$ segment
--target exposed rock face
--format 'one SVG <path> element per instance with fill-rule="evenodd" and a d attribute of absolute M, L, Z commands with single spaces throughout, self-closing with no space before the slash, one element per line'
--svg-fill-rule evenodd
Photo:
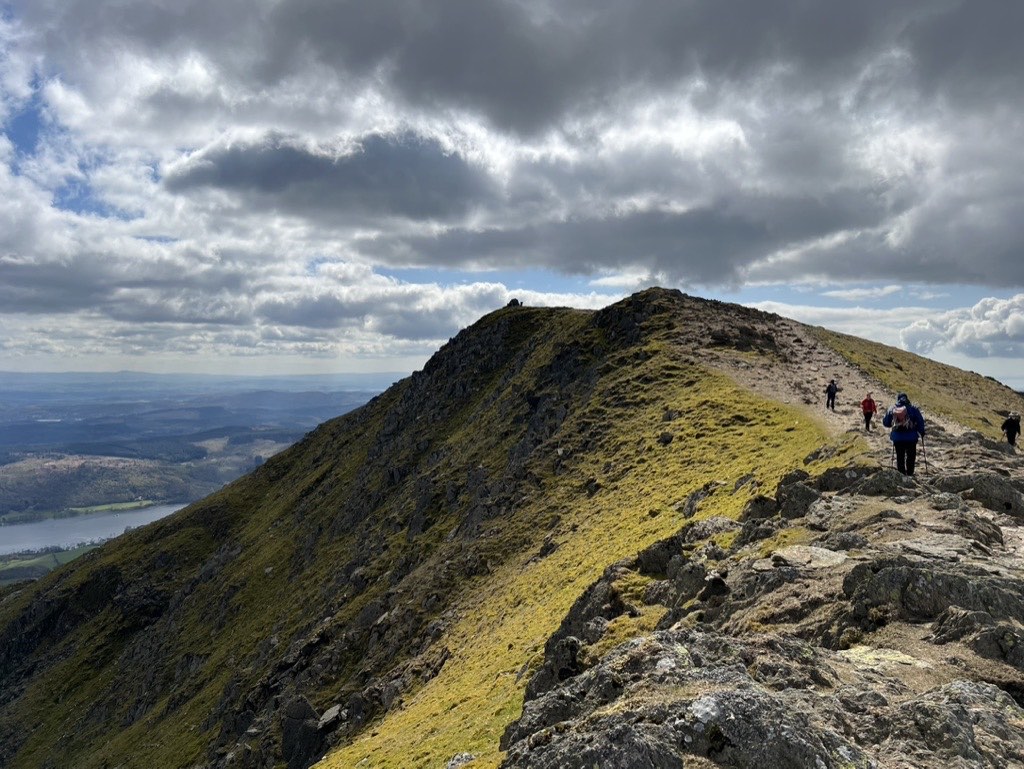
<path fill-rule="evenodd" d="M 299 697 L 289 703 L 282 711 L 282 751 L 289 769 L 306 769 L 323 750 L 323 739 L 318 727 L 320 717 L 304 697 Z"/>
<path fill-rule="evenodd" d="M 540 672 L 531 681 L 521 718 L 504 733 L 505 769 L 616 769 L 630 767 L 859 767 L 881 769 L 1024 766 L 1024 536 L 1018 515 L 1020 463 L 1001 461 L 1004 473 L 978 472 L 907 478 L 890 469 L 851 468 L 812 478 L 803 474 L 783 479 L 775 497 L 756 496 L 744 509 L 742 528 L 731 549 L 717 556 L 699 541 L 721 530 L 714 520 L 687 523 L 679 534 L 608 570 L 573 609 Z M 596 657 L 588 646 L 599 641 L 597 620 L 627 609 L 592 597 L 613 595 L 617 583 L 630 571 L 652 578 L 643 602 L 665 608 L 657 633 L 640 636 Z M 811 544 L 764 546 L 789 532 L 800 532 Z M 563 664 L 569 647 L 573 664 Z"/>
<path fill-rule="evenodd" d="M 680 768 L 701 757 L 718 767 L 828 767 L 1012 766 L 1024 761 L 1024 733 L 1019 729 L 1024 712 L 1007 694 L 991 684 L 957 681 L 909 697 L 898 678 L 886 675 L 883 664 L 865 664 L 855 656 L 772 635 L 744 640 L 697 630 L 663 631 L 622 645 L 566 685 L 528 702 L 521 719 L 508 731 L 509 752 L 502 766 L 508 769 L 630 769 L 634 767 Z"/>

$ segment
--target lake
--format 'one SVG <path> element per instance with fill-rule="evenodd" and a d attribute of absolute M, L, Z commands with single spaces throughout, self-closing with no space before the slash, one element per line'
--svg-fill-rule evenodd
<path fill-rule="evenodd" d="M 154 506 L 138 510 L 82 515 L 73 518 L 49 519 L 23 524 L 0 526 L 0 555 L 29 550 L 35 550 L 55 546 L 67 548 L 98 540 L 107 539 L 120 535 L 129 527 L 136 528 L 160 519 L 182 508 L 182 504 Z"/>

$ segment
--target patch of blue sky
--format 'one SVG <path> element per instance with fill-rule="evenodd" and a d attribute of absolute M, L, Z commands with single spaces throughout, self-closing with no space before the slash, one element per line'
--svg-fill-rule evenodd
<path fill-rule="evenodd" d="M 499 283 L 511 290 L 529 290 L 547 293 L 602 294 L 616 295 L 615 291 L 593 286 L 589 276 L 569 275 L 558 272 L 538 269 L 518 270 L 505 269 L 477 271 L 434 268 L 407 268 L 397 269 L 377 268 L 377 273 L 406 283 L 432 283 L 445 286 L 479 283 Z"/>
<path fill-rule="evenodd" d="M 44 122 L 39 100 L 35 96 L 18 111 L 13 113 L 6 121 L 3 126 L 3 132 L 15 149 L 16 154 L 14 171 L 18 173 L 17 160 L 33 156 L 36 152 L 39 145 L 44 128 Z"/>
<path fill-rule="evenodd" d="M 103 218 L 111 218 L 126 221 L 130 221 L 138 217 L 138 215 L 118 208 L 107 203 L 97 196 L 88 181 L 74 179 L 66 182 L 54 192 L 53 204 L 56 208 L 78 214 Z"/>
<path fill-rule="evenodd" d="M 321 256 L 319 257 L 314 257 L 308 260 L 305 265 L 305 272 L 306 276 L 316 276 L 319 272 L 320 267 L 325 264 L 332 262 L 333 260 L 328 257 Z"/>

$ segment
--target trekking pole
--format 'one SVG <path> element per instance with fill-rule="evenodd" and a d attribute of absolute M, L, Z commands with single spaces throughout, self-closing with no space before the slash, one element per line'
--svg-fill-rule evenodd
<path fill-rule="evenodd" d="M 930 470 L 927 458 L 927 454 L 925 446 L 925 440 L 923 434 L 921 437 L 921 442 L 922 458 L 926 473 L 931 471 Z"/>

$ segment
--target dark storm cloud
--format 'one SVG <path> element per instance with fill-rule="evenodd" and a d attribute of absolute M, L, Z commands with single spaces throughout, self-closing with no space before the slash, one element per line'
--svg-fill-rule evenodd
<path fill-rule="evenodd" d="M 574 60 L 574 41 L 578 36 L 571 21 L 548 16 L 543 24 L 529 18 L 523 5 L 512 2 L 480 2 L 476 0 L 447 0 L 431 3 L 414 0 L 381 0 L 372 2 L 321 0 L 296 0 L 276 6 L 269 25 L 275 32 L 262 74 L 272 79 L 286 76 L 305 64 L 308 55 L 338 71 L 359 77 L 382 76 L 386 85 L 404 100 L 428 108 L 457 108 L 486 115 L 498 125 L 510 129 L 535 129 L 551 116 L 559 114 L 574 86 L 583 84 L 586 62 Z"/>
<path fill-rule="evenodd" d="M 601 111 L 606 97 L 620 89 L 656 89 L 698 76 L 720 82 L 750 78 L 770 63 L 796 65 L 810 81 L 843 75 L 869 51 L 885 43 L 894 26 L 905 23 L 907 12 L 879 0 L 848 5 L 748 0 L 721 0 L 715 3 L 660 0 L 539 3 L 514 2 L 379 0 L 373 3 L 326 0 L 296 0 L 276 6 L 271 27 L 276 30 L 263 75 L 280 78 L 302 65 L 307 55 L 340 71 L 357 75 L 384 74 L 389 84 L 407 101 L 429 107 L 453 107 L 481 113 L 502 129 L 519 132 L 538 131 L 577 111 Z"/>
<path fill-rule="evenodd" d="M 68 56 L 104 41 L 107 48 L 171 54 L 196 51 L 217 64 L 223 78 L 252 89 L 304 74 L 312 61 L 332 68 L 339 77 L 379 82 L 396 97 L 425 108 L 462 109 L 484 115 L 502 130 L 538 132 L 577 112 L 601 112 L 607 97 L 623 88 L 638 94 L 699 77 L 709 82 L 704 98 L 714 101 L 719 89 L 760 79 L 772 65 L 785 65 L 790 86 L 822 90 L 855 74 L 866 61 L 900 47 L 910 51 L 917 80 L 931 92 L 988 98 L 1008 87 L 1019 93 L 1024 54 L 1017 36 L 1024 23 L 1024 5 L 1004 0 L 919 0 L 912 2 L 809 3 L 804 0 L 671 0 L 524 2 L 517 0 L 285 0 L 275 3 L 248 2 L 108 3 L 97 0 L 20 0 L 17 13 L 42 30 L 49 50 Z"/>
<path fill-rule="evenodd" d="M 204 266 L 198 264 L 204 255 L 192 254 L 175 258 L 136 254 L 133 259 L 124 254 L 98 253 L 82 250 L 72 258 L 62 260 L 0 259 L 0 306 L 5 312 L 32 315 L 70 315 L 84 311 L 108 318 L 134 322 L 203 322 L 237 324 L 246 321 L 246 295 L 249 289 L 246 265 L 225 261 Z"/>
<path fill-rule="evenodd" d="M 257 311 L 261 317 L 269 323 L 318 329 L 334 328 L 360 321 L 374 309 L 374 303 L 371 297 L 351 299 L 333 295 L 321 295 L 319 296 L 279 297 L 268 299 L 260 304 Z"/>
<path fill-rule="evenodd" d="M 924 13 L 907 24 L 900 39 L 907 44 L 914 58 L 916 72 L 920 82 L 928 91 L 951 95 L 960 101 L 983 105 L 990 104 L 993 99 L 1006 101 L 1003 106 L 1011 106 L 1008 98 L 1012 93 L 1019 97 L 1024 93 L 1021 76 L 1024 71 L 1024 47 L 1021 43 L 1021 32 L 1024 28 L 1024 3 L 987 0 L 979 2 L 964 0 L 939 4 L 931 13 Z"/>
<path fill-rule="evenodd" d="M 314 152 L 281 136 L 270 136 L 260 144 L 219 147 L 201 153 L 167 175 L 163 183 L 171 192 L 182 193 L 199 187 L 213 187 L 242 195 L 258 207 L 305 214 L 314 212 L 366 214 L 424 219 L 455 217 L 494 196 L 486 176 L 457 155 L 446 152 L 436 141 L 405 134 L 397 136 L 366 136 L 355 150 L 341 155 Z"/>
<path fill-rule="evenodd" d="M 232 57 L 234 51 L 251 41 L 261 15 L 260 3 L 247 0 L 179 0 L 173 3 L 133 2 L 110 3 L 105 0 L 12 0 L 15 16 L 40 33 L 51 55 L 61 52 L 71 56 L 96 47 L 110 51 L 139 49 L 151 52 L 173 52 L 191 49 L 219 51 L 224 58 Z M 59 62 L 64 56 L 54 56 Z"/>
<path fill-rule="evenodd" d="M 236 295 L 218 295 L 214 293 L 202 293 L 191 290 L 129 290 L 119 291 L 115 296 L 116 301 L 105 303 L 102 309 L 106 317 L 123 322 L 153 324 L 206 324 L 220 326 L 241 326 L 250 323 L 253 317 L 246 303 Z"/>
<path fill-rule="evenodd" d="M 88 259 L 77 259 L 69 263 L 38 263 L 25 259 L 17 261 L 0 257 L 0 305 L 4 312 L 42 314 L 55 313 L 59 314 L 70 313 L 93 306 L 111 295 L 111 287 L 106 278 L 105 271 L 98 262 Z"/>
<path fill-rule="evenodd" d="M 480 230 L 454 229 L 436 235 L 405 238 L 384 237 L 361 241 L 360 248 L 369 256 L 398 264 L 498 267 L 512 260 L 534 267 L 555 267 L 570 273 L 585 274 L 637 265 L 668 279 L 690 284 L 735 284 L 743 278 L 744 267 L 755 259 L 793 242 L 816 238 L 837 229 L 875 223 L 880 215 L 877 203 L 845 190 L 816 197 L 790 198 L 751 197 L 717 201 L 714 205 L 679 212 L 642 210 L 615 216 L 590 219 L 579 217 L 516 228 Z"/>

